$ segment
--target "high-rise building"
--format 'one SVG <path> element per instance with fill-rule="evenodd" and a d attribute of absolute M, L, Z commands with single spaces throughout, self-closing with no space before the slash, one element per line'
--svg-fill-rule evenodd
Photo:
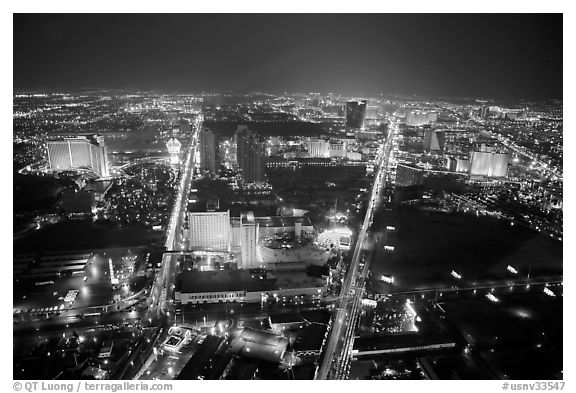
<path fill-rule="evenodd" d="M 257 256 L 257 245 L 259 234 L 258 235 L 259 228 L 259 224 L 255 221 L 253 212 L 246 212 L 241 214 L 240 219 L 240 239 L 241 261 L 239 268 L 246 269 L 259 267 L 259 264 Z"/>
<path fill-rule="evenodd" d="M 310 138 L 307 143 L 308 147 L 308 151 L 309 157 L 316 158 L 326 158 L 330 156 L 330 152 L 329 151 L 330 147 L 330 143 L 325 140 L 313 138 Z"/>
<path fill-rule="evenodd" d="M 230 216 L 229 211 L 209 211 L 207 212 L 192 212 L 188 213 L 189 222 L 190 244 L 190 250 L 220 251 L 225 252 L 229 251 L 230 243 Z"/>
<path fill-rule="evenodd" d="M 506 177 L 507 175 L 508 166 L 510 159 L 509 155 L 505 153 L 493 153 L 492 158 L 491 164 L 490 166 L 489 177 Z"/>
<path fill-rule="evenodd" d="M 356 129 L 364 128 L 364 124 L 366 117 L 366 112 L 367 100 L 362 100 L 360 101 L 351 101 L 347 102 L 346 109 L 346 126 L 352 128 L 358 128 Z"/>
<path fill-rule="evenodd" d="M 216 172 L 216 138 L 214 133 L 211 129 L 204 127 L 200 132 L 199 138 L 200 152 L 200 166 L 202 170 L 207 170 L 211 172 Z"/>
<path fill-rule="evenodd" d="M 237 161 L 238 165 L 241 170 L 244 181 L 251 183 L 264 183 L 264 149 L 262 145 L 258 140 L 255 134 L 250 131 L 245 125 L 238 125 L 235 135 L 237 150 Z"/>
<path fill-rule="evenodd" d="M 508 168 L 509 158 L 508 154 L 504 153 L 497 153 L 485 151 L 476 151 L 471 153 L 470 166 L 470 174 L 474 176 L 497 177 L 506 177 Z"/>
<path fill-rule="evenodd" d="M 444 131 L 429 130 L 425 130 L 424 137 L 424 151 L 428 152 L 439 151 L 443 151 L 445 144 L 445 135 Z"/>
<path fill-rule="evenodd" d="M 423 183 L 423 171 L 419 168 L 407 165 L 402 164 L 398 164 L 396 170 L 396 178 L 395 183 L 397 187 L 408 187 L 422 185 Z"/>
<path fill-rule="evenodd" d="M 79 169 L 89 169 L 101 177 L 105 177 L 109 176 L 107 150 L 102 136 L 95 135 L 89 136 L 80 136 L 50 141 L 47 144 L 47 151 L 49 164 L 51 170 L 57 171 Z"/>

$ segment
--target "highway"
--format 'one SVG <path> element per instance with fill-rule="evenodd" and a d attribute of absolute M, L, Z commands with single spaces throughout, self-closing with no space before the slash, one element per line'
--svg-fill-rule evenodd
<path fill-rule="evenodd" d="M 183 226 L 187 208 L 188 193 L 191 187 L 194 171 L 194 163 L 197 149 L 198 135 L 198 131 L 202 125 L 201 121 L 196 121 L 194 125 L 193 135 L 188 146 L 187 151 L 182 169 L 182 175 L 179 186 L 167 231 L 165 246 L 167 251 L 183 251 Z M 170 316 L 167 306 L 171 297 L 175 275 L 175 266 L 179 254 L 175 253 L 166 253 L 163 257 L 161 269 L 158 272 L 151 290 L 149 312 L 154 316 L 158 316 L 158 312 L 166 312 L 166 316 Z"/>
<path fill-rule="evenodd" d="M 169 224 L 167 229 L 165 246 L 167 251 L 163 256 L 161 268 L 157 273 L 150 292 L 150 301 L 146 317 L 150 322 L 159 321 L 162 328 L 156 336 L 150 343 L 147 348 L 142 348 L 142 353 L 149 351 L 151 346 L 153 347 L 164 338 L 176 315 L 173 308 L 172 297 L 176 275 L 176 264 L 181 252 L 185 252 L 183 233 L 185 219 L 187 210 L 188 194 L 191 188 L 193 178 L 196 153 L 198 148 L 198 131 L 202 125 L 201 115 L 193 125 L 193 134 L 187 149 L 182 169 L 182 173 Z M 140 378 L 147 367 L 149 367 L 155 357 L 153 352 L 146 359 L 142 359 L 141 363 L 137 365 L 138 369 L 131 370 L 134 378 Z"/>
<path fill-rule="evenodd" d="M 388 138 L 384 141 L 380 157 L 378 173 L 375 178 L 369 203 L 365 218 L 358 237 L 352 258 L 342 286 L 342 295 L 323 356 L 323 361 L 314 379 L 341 379 L 345 378 L 350 360 L 354 337 L 354 332 L 361 299 L 364 288 L 365 276 L 368 270 L 367 268 L 360 270 L 360 265 L 366 247 L 369 236 L 368 231 L 372 223 L 374 213 L 378 204 L 382 187 L 386 181 L 388 166 L 392 149 L 394 137 L 397 127 L 396 120 L 392 119 L 390 123 Z"/>

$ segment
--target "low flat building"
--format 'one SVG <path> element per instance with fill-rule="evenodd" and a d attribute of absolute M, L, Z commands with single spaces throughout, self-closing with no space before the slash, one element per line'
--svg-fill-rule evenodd
<path fill-rule="evenodd" d="M 314 228 L 308 217 L 303 216 L 301 217 L 270 216 L 266 217 L 255 217 L 255 221 L 259 224 L 259 236 L 261 240 L 267 237 L 273 237 L 278 234 L 285 234 L 283 233 L 294 234 L 297 239 L 304 233 L 310 235 L 314 234 Z"/>
<path fill-rule="evenodd" d="M 81 191 L 89 192 L 93 194 L 96 202 L 103 202 L 106 195 L 111 188 L 114 181 L 106 180 L 102 180 L 98 181 L 95 181 L 88 184 Z"/>
<path fill-rule="evenodd" d="M 275 292 L 279 297 L 302 296 L 312 296 L 316 297 L 323 296 L 326 291 L 328 283 L 328 279 L 323 277 L 311 276 L 306 270 L 298 269 L 282 269 L 275 272 L 276 277 L 277 291 Z"/>
<path fill-rule="evenodd" d="M 309 276 L 305 270 L 284 270 L 283 271 L 259 273 L 253 273 L 249 270 L 219 271 L 184 271 L 178 278 L 175 290 L 175 299 L 184 304 L 238 302 L 261 302 L 266 300 L 268 296 L 281 297 L 301 296 L 305 295 L 319 297 L 326 294 L 328 278 Z"/>
<path fill-rule="evenodd" d="M 285 234 L 292 235 L 296 238 L 299 238 L 303 235 L 313 235 L 315 232 L 314 228 L 308 217 L 302 216 L 266 216 L 262 217 L 253 217 L 255 223 L 258 227 L 258 240 L 263 240 L 267 238 L 272 238 L 276 236 L 280 236 Z M 241 247 L 242 227 L 240 218 L 231 217 L 231 243 L 232 247 Z"/>
<path fill-rule="evenodd" d="M 212 371 L 213 367 L 213 359 L 215 355 L 219 350 L 224 340 L 223 337 L 208 335 L 200 346 L 176 378 L 178 380 L 191 380 L 204 379 L 208 377 Z"/>
<path fill-rule="evenodd" d="M 289 343 L 287 338 L 269 331 L 259 330 L 249 328 L 245 328 L 241 334 L 232 341 L 229 348 L 230 352 L 241 357 L 260 360 L 272 363 L 281 363 Z"/>
<path fill-rule="evenodd" d="M 276 284 L 274 279 L 266 278 L 257 274 L 251 274 L 249 271 L 239 270 L 233 271 L 186 271 L 182 272 L 178 279 L 175 290 L 175 299 L 183 303 L 209 303 L 232 302 L 260 302 L 265 294 L 276 289 Z"/>

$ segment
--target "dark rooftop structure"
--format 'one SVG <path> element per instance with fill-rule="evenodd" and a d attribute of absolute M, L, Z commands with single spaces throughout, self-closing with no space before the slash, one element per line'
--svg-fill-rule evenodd
<path fill-rule="evenodd" d="M 311 310 L 299 312 L 274 314 L 270 316 L 270 324 L 275 330 L 285 332 L 289 334 L 297 333 L 297 337 L 292 347 L 296 353 L 307 354 L 319 354 L 325 341 L 330 323 L 330 314 L 324 310 Z"/>
<path fill-rule="evenodd" d="M 216 292 L 237 291 L 264 292 L 276 290 L 276 280 L 268 278 L 260 278 L 265 276 L 258 274 L 251 274 L 250 272 L 237 270 L 233 271 L 196 271 L 186 271 L 182 272 L 178 280 L 176 287 L 176 292 L 189 293 Z"/>
<path fill-rule="evenodd" d="M 234 357 L 226 369 L 222 378 L 226 380 L 253 380 L 258 369 L 258 367 L 255 362 L 251 360 L 238 357 Z"/>
<path fill-rule="evenodd" d="M 204 379 L 211 369 L 213 365 L 212 360 L 214 356 L 224 339 L 224 338 L 212 335 L 208 335 L 177 377 L 176 380 L 187 380 Z"/>
<path fill-rule="evenodd" d="M 306 326 L 305 328 L 301 329 L 301 333 L 295 343 L 293 348 L 296 353 L 319 354 L 322 349 L 324 343 L 327 335 L 328 325 L 318 324 L 320 323 L 314 323 Z"/>
<path fill-rule="evenodd" d="M 89 192 L 83 190 L 78 192 L 69 192 L 67 191 L 62 193 L 62 198 L 59 206 L 62 211 L 67 214 L 92 214 L 92 209 L 95 203 L 95 199 L 93 194 Z"/>
<path fill-rule="evenodd" d="M 270 216 L 266 217 L 255 217 L 255 221 L 258 222 L 261 227 L 293 227 L 296 223 L 300 223 L 304 226 L 312 226 L 312 225 L 308 217 L 298 217 L 276 216 Z"/>
<path fill-rule="evenodd" d="M 257 330 L 250 328 L 246 328 L 240 335 L 233 340 L 229 348 L 232 353 L 247 358 L 261 360 L 272 363 L 280 363 L 282 360 L 288 345 L 288 340 L 282 336 L 280 336 L 270 331 Z"/>

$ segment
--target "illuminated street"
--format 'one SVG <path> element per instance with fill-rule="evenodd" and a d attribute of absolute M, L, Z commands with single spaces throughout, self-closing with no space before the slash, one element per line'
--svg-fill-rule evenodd
<path fill-rule="evenodd" d="M 458 4 L 443 8 L 442 0 L 425 13 L 370 12 L 370 5 L 347 4 L 336 14 L 311 4 L 278 13 L 274 4 L 259 5 L 257 14 L 239 2 L 221 13 L 159 12 L 133 4 L 128 13 L 96 12 L 41 13 L 26 5 L 26 13 L 12 12 L 12 117 L 11 147 L 13 188 L 12 303 L 12 389 L 37 391 L 36 381 L 50 381 L 49 390 L 190 390 L 181 381 L 216 380 L 410 380 L 427 385 L 429 380 L 458 380 L 457 389 L 467 390 L 466 380 L 505 380 L 499 389 L 526 390 L 529 385 L 509 381 L 544 381 L 546 390 L 563 390 L 566 367 L 564 301 L 564 159 L 564 81 L 564 9 L 555 5 L 541 5 L 524 13 L 508 13 L 479 3 L 482 13 L 471 13 Z"/>

